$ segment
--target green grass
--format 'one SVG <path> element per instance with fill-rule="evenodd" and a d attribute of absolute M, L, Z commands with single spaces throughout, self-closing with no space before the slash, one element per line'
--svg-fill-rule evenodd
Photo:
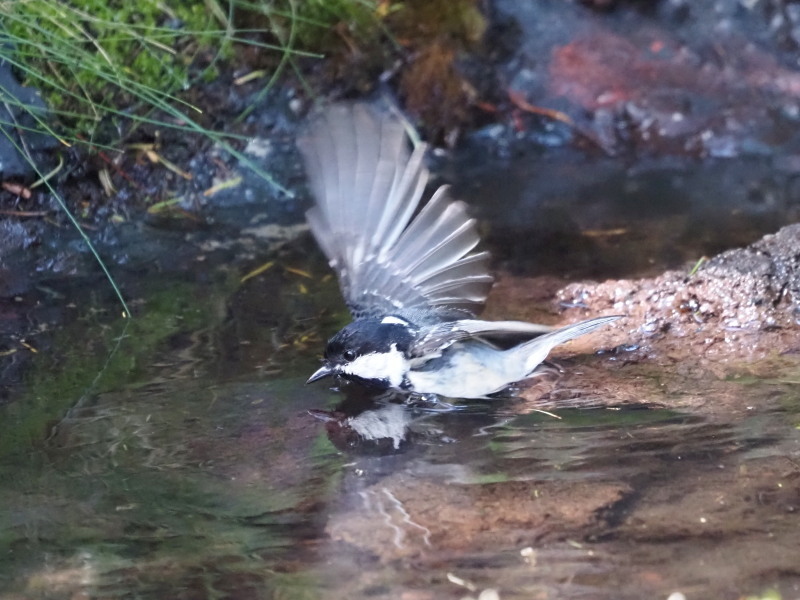
<path fill-rule="evenodd" d="M 116 117 L 136 121 L 145 118 L 150 109 L 172 104 L 190 113 L 194 108 L 181 102 L 175 93 L 191 86 L 194 80 L 211 75 L 218 59 L 231 52 L 230 32 L 214 22 L 217 11 L 198 12 L 204 4 L 192 2 L 174 2 L 174 11 L 154 0 L 144 0 L 133 3 L 87 0 L 74 4 L 44 0 L 20 0 L 6 3 L 4 22 L 8 42 L 3 51 L 6 59 L 23 75 L 24 83 L 40 89 L 58 122 L 62 140 L 74 142 L 80 140 L 90 143 L 97 137 L 112 137 L 102 130 Z M 213 47 L 215 53 L 198 73 L 192 75 L 191 68 L 198 53 Z M 183 23 L 183 27 L 168 27 L 165 23 Z M 42 119 L 37 117 L 38 124 L 47 128 Z"/>
<path fill-rule="evenodd" d="M 216 133 L 201 126 L 202 109 L 184 100 L 185 92 L 196 85 L 209 82 L 235 62 L 237 49 L 246 46 L 257 49 L 271 66 L 263 75 L 265 92 L 270 89 L 280 75 L 299 57 L 320 57 L 332 46 L 336 24 L 346 23 L 351 35 L 363 37 L 378 29 L 377 0 L 264 0 L 260 2 L 237 0 L 222 5 L 216 0 L 171 0 L 139 0 L 133 4 L 118 0 L 21 0 L 0 2 L 5 31 L 0 31 L 0 58 L 9 62 L 22 74 L 24 83 L 41 90 L 56 124 L 51 125 L 38 110 L 33 115 L 39 127 L 68 143 L 113 145 L 142 123 L 208 135 Z M 256 27 L 236 28 L 237 21 L 255 22 Z M 6 102 L 14 101 L 0 88 Z"/>
<path fill-rule="evenodd" d="M 289 68 L 303 81 L 296 59 L 320 56 L 342 40 L 333 38 L 336 25 L 345 23 L 350 34 L 365 37 L 379 29 L 376 0 L 233 0 L 224 3 L 218 0 L 136 0 L 0 0 L 0 55 L 21 77 L 23 84 L 40 90 L 49 110 L 18 103 L 9 90 L 0 87 L 0 101 L 28 118 L 0 120 L 0 134 L 11 140 L 40 176 L 49 169 L 35 163 L 25 137 L 47 132 L 66 147 L 78 146 L 89 152 L 119 150 L 143 125 L 151 131 L 165 130 L 209 139 L 268 181 L 277 192 L 291 195 L 272 176 L 237 150 L 238 136 L 206 127 L 203 109 L 186 100 L 191 89 L 213 80 L 226 70 L 235 68 L 237 52 L 246 46 L 257 49 L 269 68 L 259 70 L 257 80 L 262 88 L 251 109 Z M 62 197 L 48 184 L 49 189 L 94 254 L 119 296 L 126 314 L 130 313 L 109 272 Z"/>

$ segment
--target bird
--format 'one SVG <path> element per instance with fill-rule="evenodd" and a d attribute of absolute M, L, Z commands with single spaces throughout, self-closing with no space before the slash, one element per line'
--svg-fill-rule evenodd
<path fill-rule="evenodd" d="M 427 145 L 421 142 L 411 148 L 408 122 L 396 111 L 380 111 L 368 102 L 337 102 L 316 111 L 296 140 L 304 163 L 313 204 L 306 214 L 308 226 L 338 279 L 340 289 L 354 320 L 328 340 L 321 367 L 309 377 L 307 384 L 330 376 L 376 389 L 460 399 L 479 399 L 501 394 L 534 375 L 553 347 L 612 323 L 619 315 L 598 317 L 560 328 L 519 321 L 489 321 L 476 318 L 495 280 L 489 272 L 489 252 L 475 250 L 480 241 L 476 220 L 470 217 L 465 202 L 451 198 L 448 185 L 439 187 L 420 209 L 430 174 L 425 164 Z"/>

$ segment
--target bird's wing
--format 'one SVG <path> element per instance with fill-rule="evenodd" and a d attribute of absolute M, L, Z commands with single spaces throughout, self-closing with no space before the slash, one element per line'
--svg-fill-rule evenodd
<path fill-rule="evenodd" d="M 419 336 L 408 352 L 413 356 L 425 356 L 436 355 L 454 343 L 472 338 L 477 338 L 488 341 L 512 341 L 519 342 L 527 340 L 555 331 L 555 327 L 519 321 L 485 321 L 473 319 L 463 319 L 443 323 L 429 327 Z"/>
<path fill-rule="evenodd" d="M 338 104 L 326 108 L 310 123 L 298 144 L 305 161 L 315 205 L 306 213 L 313 234 L 337 274 L 343 295 L 354 317 L 396 313 L 412 314 L 418 310 L 434 311 L 445 318 L 472 316 L 485 300 L 493 280 L 488 271 L 488 253 L 471 253 L 479 241 L 475 221 L 468 216 L 465 203 L 449 199 L 446 187 L 441 187 L 415 217 L 429 174 L 423 163 L 426 146 L 420 145 L 410 152 L 404 126 L 398 117 L 388 115 L 378 116 L 365 104 Z"/>

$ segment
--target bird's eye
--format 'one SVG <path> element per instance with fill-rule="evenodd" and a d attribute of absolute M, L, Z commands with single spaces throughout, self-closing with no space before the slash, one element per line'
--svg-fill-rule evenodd
<path fill-rule="evenodd" d="M 345 360 L 349 362 L 355 359 L 356 355 L 354 351 L 352 350 L 345 350 L 342 355 Z"/>

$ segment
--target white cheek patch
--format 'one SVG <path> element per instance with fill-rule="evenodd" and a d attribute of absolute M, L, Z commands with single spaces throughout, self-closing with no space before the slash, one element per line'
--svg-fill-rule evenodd
<path fill-rule="evenodd" d="M 393 343 L 388 353 L 372 353 L 358 357 L 340 368 L 343 373 L 366 379 L 380 379 L 387 380 L 392 387 L 400 387 L 407 370 L 407 362 L 401 353 Z"/>

